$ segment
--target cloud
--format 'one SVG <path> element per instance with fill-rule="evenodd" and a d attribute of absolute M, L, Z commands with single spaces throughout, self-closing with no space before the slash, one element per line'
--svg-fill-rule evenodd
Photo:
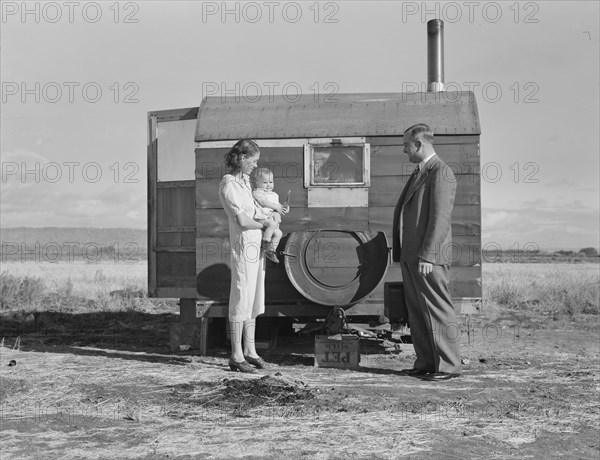
<path fill-rule="evenodd" d="M 503 248 L 511 248 L 522 247 L 529 242 L 542 249 L 549 248 L 577 249 L 582 247 L 598 245 L 598 236 L 600 232 L 600 217 L 597 209 L 591 211 L 576 201 L 569 203 L 561 203 L 554 206 L 535 206 L 525 209 L 484 209 L 482 217 L 482 239 L 484 245 L 493 242 L 499 244 Z"/>
<path fill-rule="evenodd" d="M 572 187 L 577 185 L 578 183 L 571 179 L 563 178 L 559 179 L 556 179 L 551 181 L 547 183 L 548 186 L 555 187 Z"/>
<path fill-rule="evenodd" d="M 58 226 L 62 227 L 81 226 L 112 227 L 126 227 L 141 228 L 146 226 L 146 192 L 144 184 L 87 183 L 83 184 L 59 183 L 54 184 L 45 182 L 31 183 L 5 184 L 6 191 L 0 199 L 2 214 L 1 226 L 5 227 L 28 226 Z"/>
<path fill-rule="evenodd" d="M 484 227 L 493 227 L 500 224 L 505 225 L 513 221 L 518 218 L 518 213 L 511 212 L 505 211 L 493 211 L 491 212 L 484 213 L 483 218 L 483 223 Z"/>
<path fill-rule="evenodd" d="M 536 208 L 547 207 L 548 205 L 548 201 L 544 198 L 538 198 L 532 201 L 523 201 L 522 200 L 521 205 L 527 208 Z"/>
<path fill-rule="evenodd" d="M 522 201 L 519 207 L 523 210 L 527 210 L 546 211 L 556 213 L 566 212 L 576 210 L 583 210 L 594 211 L 594 208 L 584 205 L 581 200 L 563 201 L 549 201 L 544 198 L 538 198 L 532 201 Z"/>
<path fill-rule="evenodd" d="M 38 114 L 33 117 L 16 116 L 8 117 L 2 117 L 3 147 L 8 150 L 14 150 L 18 148 L 25 149 L 34 149 L 52 138 L 52 131 L 46 124 L 46 120 Z M 5 154 L 2 159 L 6 161 Z"/>

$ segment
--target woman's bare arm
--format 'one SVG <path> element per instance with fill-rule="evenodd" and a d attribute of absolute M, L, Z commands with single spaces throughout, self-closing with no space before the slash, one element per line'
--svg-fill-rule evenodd
<path fill-rule="evenodd" d="M 242 212 L 235 216 L 237 222 L 244 230 L 255 229 L 261 229 L 265 226 L 262 223 L 257 221 L 250 217 L 246 213 Z"/>

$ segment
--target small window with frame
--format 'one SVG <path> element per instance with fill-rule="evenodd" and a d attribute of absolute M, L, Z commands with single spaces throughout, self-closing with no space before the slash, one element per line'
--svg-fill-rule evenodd
<path fill-rule="evenodd" d="M 328 139 L 319 139 L 305 145 L 304 157 L 305 163 L 304 185 L 309 188 L 316 187 L 370 187 L 370 181 L 369 167 L 370 161 L 370 145 L 364 142 L 363 138 L 358 140 Z"/>

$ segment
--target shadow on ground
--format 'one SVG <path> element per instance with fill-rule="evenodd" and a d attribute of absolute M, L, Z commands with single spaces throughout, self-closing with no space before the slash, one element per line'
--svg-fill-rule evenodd
<path fill-rule="evenodd" d="M 123 358 L 124 354 L 117 351 L 155 353 L 169 352 L 169 323 L 178 319 L 178 315 L 169 313 L 161 314 L 154 314 L 132 311 L 110 312 L 72 313 L 46 311 L 33 313 L 23 318 L 3 317 L 0 326 L 0 336 L 4 341 L 4 345 L 10 347 L 17 346 L 24 351 L 35 351 L 50 352 L 54 350 L 79 354 L 91 354 L 113 356 Z M 129 359 L 149 360 L 149 356 L 131 355 Z M 80 347 L 94 348 L 96 350 L 87 350 Z"/>
<path fill-rule="evenodd" d="M 172 313 L 151 313 L 132 311 L 71 313 L 67 312 L 45 311 L 18 317 L 5 314 L 0 319 L 0 336 L 6 347 L 18 347 L 24 351 L 66 353 L 143 361 L 186 364 L 198 354 L 197 350 L 173 352 L 170 347 L 170 324 L 179 320 L 179 315 Z M 259 319 L 256 334 L 259 353 L 273 362 L 282 365 L 314 366 L 314 334 L 299 336 L 292 331 L 290 318 L 278 323 L 279 335 L 277 343 L 273 348 L 272 336 L 274 323 L 272 318 Z M 211 321 L 207 355 L 215 357 L 228 357 L 230 348 L 228 344 L 224 317 Z M 361 339 L 361 355 L 386 353 L 381 341 L 373 339 Z"/>

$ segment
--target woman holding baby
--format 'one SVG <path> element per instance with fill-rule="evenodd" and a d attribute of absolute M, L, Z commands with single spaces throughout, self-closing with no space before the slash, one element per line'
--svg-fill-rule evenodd
<path fill-rule="evenodd" d="M 228 318 L 230 325 L 232 353 L 229 362 L 230 370 L 251 373 L 256 372 L 255 367 L 261 369 L 266 368 L 267 364 L 256 352 L 254 339 L 256 317 L 265 311 L 265 261 L 263 256 L 272 248 L 271 242 L 263 243 L 263 229 L 270 230 L 269 234 L 273 235 L 278 224 L 274 219 L 269 218 L 253 196 L 250 180 L 250 175 L 255 168 L 260 157 L 260 151 L 257 144 L 253 140 L 243 139 L 235 144 L 225 156 L 225 163 L 230 169 L 230 173 L 224 176 L 219 186 L 219 198 L 228 217 L 231 252 L 231 281 Z M 283 209 L 282 214 L 288 211 Z"/>

